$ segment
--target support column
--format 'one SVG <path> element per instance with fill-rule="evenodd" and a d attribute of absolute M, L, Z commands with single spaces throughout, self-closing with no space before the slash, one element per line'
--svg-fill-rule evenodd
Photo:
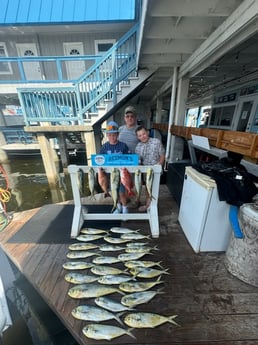
<path fill-rule="evenodd" d="M 54 187 L 56 188 L 57 183 L 59 178 L 58 171 L 58 158 L 56 153 L 54 149 L 52 148 L 48 139 L 43 133 L 38 133 L 37 136 L 38 142 L 39 144 L 42 157 L 44 166 L 46 173 L 49 185 L 51 189 Z"/>
<path fill-rule="evenodd" d="M 60 156 L 63 168 L 67 168 L 69 163 L 69 154 L 68 154 L 66 138 L 63 132 L 61 132 L 57 134 L 59 147 Z"/>
<path fill-rule="evenodd" d="M 185 116 L 186 110 L 186 102 L 188 94 L 189 84 L 189 79 L 187 78 L 180 78 L 178 84 L 177 96 L 176 103 L 176 108 L 174 120 L 174 124 L 177 125 L 184 125 Z M 180 138 L 181 137 L 172 136 L 171 144 L 171 148 L 169 156 L 169 162 L 173 162 L 175 161 L 182 160 L 183 158 L 184 144 L 184 139 Z"/>
<path fill-rule="evenodd" d="M 156 121 L 154 122 L 158 123 L 161 123 L 162 113 L 163 102 L 162 97 L 158 96 L 160 97 L 157 97 L 156 110 Z"/>
<path fill-rule="evenodd" d="M 83 134 L 85 142 L 85 146 L 86 154 L 88 165 L 91 165 L 91 154 L 96 154 L 96 139 L 94 135 L 94 131 L 93 130 L 89 132 L 84 132 Z"/>

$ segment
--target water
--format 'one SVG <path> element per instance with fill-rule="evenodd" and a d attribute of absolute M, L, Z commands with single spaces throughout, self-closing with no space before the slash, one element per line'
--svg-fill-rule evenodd
<path fill-rule="evenodd" d="M 5 288 L 6 294 L 13 323 L 13 325 L 6 330 L 0 338 L 0 344 L 7 345 L 13 345 L 22 343 L 28 345 L 77 345 L 76 341 L 65 328 L 61 322 L 46 304 L 28 281 L 6 257 L 0 248 L 0 272 Z M 42 206 L 46 204 L 68 200 L 72 200 L 72 193 L 70 181 L 70 176 L 60 173 L 58 184 L 53 191 L 49 187 L 41 156 L 31 156 L 10 158 L 9 162 L 2 165 L 6 174 L 6 178 L 2 173 L 0 177 L 0 187 L 4 190 L 8 189 L 11 193 L 10 200 L 4 204 L 8 214 Z M 85 165 L 86 163 L 83 157 L 78 156 L 70 159 L 70 164 L 74 164 Z M 89 192 L 85 188 L 85 196 Z"/>

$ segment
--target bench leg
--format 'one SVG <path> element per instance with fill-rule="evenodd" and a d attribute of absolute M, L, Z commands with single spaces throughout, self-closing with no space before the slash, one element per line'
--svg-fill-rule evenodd
<path fill-rule="evenodd" d="M 152 202 L 148 210 L 150 218 L 149 219 L 150 226 L 151 232 L 153 238 L 158 238 L 159 236 L 159 222 L 158 218 L 157 205 Z"/>

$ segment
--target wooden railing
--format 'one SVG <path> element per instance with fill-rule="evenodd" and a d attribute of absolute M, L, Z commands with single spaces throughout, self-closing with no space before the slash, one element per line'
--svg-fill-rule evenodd
<path fill-rule="evenodd" d="M 207 128 L 199 128 L 180 126 L 172 125 L 170 129 L 171 134 L 177 136 L 185 138 L 187 141 L 192 139 L 191 135 L 197 135 L 207 137 L 210 145 L 218 148 L 237 153 L 241 154 L 252 159 L 257 160 L 258 158 L 258 134 L 255 133 L 245 132 L 224 130 Z M 168 130 L 168 124 L 154 124 L 153 128 L 164 131 Z"/>

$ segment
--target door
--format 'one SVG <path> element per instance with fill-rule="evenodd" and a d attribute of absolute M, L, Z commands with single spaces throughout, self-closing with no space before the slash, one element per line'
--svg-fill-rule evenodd
<path fill-rule="evenodd" d="M 239 118 L 238 119 L 237 127 L 236 130 L 239 131 L 246 131 L 247 127 L 247 126 L 252 109 L 254 101 L 252 100 L 248 100 L 250 101 L 243 101 L 241 105 L 240 103 L 240 109 L 241 109 Z"/>
<path fill-rule="evenodd" d="M 252 119 L 251 123 L 252 121 L 250 129 L 248 128 L 246 129 L 250 130 L 250 132 L 258 133 L 258 105 L 257 103 L 256 108 L 253 120 Z"/>
<path fill-rule="evenodd" d="M 85 72 L 85 65 L 84 61 L 76 60 L 78 61 L 66 61 L 66 65 L 67 75 L 68 80 L 72 80 L 77 79 Z M 67 43 L 63 43 L 64 55 L 67 56 L 75 56 L 84 55 L 83 48 L 83 43 L 81 42 L 65 42 Z"/>
<path fill-rule="evenodd" d="M 41 80 L 43 79 L 43 75 L 41 69 L 40 63 L 32 61 L 33 62 L 24 62 L 23 65 L 25 76 L 27 80 Z M 37 47 L 35 43 L 17 43 L 16 46 L 18 54 L 18 56 L 25 57 L 34 56 L 38 56 Z"/>

